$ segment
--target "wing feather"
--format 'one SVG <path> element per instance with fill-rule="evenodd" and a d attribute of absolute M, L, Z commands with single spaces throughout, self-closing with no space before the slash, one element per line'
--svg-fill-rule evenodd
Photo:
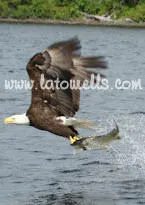
<path fill-rule="evenodd" d="M 73 116 L 77 112 L 79 108 L 80 98 L 80 88 L 85 79 L 90 80 L 92 74 L 97 75 L 96 71 L 87 70 L 87 68 L 106 68 L 106 64 L 102 56 L 94 56 L 84 57 L 80 56 L 80 47 L 81 49 L 80 41 L 75 36 L 75 38 L 65 41 L 60 42 L 53 44 L 40 53 L 35 55 L 29 62 L 27 66 L 27 70 L 31 80 L 35 80 L 32 92 L 33 93 L 32 98 L 34 98 L 37 94 L 43 102 L 45 99 L 48 103 L 48 107 L 52 106 L 56 110 L 56 115 Z M 54 89 L 44 90 L 40 88 L 36 90 L 36 84 L 38 88 L 38 82 L 42 73 L 43 73 L 45 77 L 45 81 L 49 80 L 53 80 L 54 84 Z M 55 81 L 59 79 L 59 87 L 63 81 L 67 82 L 69 86 L 65 89 L 58 89 L 55 82 Z M 79 80 L 80 83 L 77 89 L 71 89 L 70 84 L 71 79 L 76 83 Z"/>

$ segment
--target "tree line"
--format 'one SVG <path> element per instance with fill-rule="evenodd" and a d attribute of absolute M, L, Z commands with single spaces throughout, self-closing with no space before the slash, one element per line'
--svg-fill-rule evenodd
<path fill-rule="evenodd" d="M 145 0 L 0 0 L 0 17 L 6 18 L 10 17 L 11 18 L 19 18 L 23 19 L 30 18 L 45 18 L 56 19 L 69 20 L 79 18 L 83 18 L 82 16 L 82 12 L 85 12 L 89 14 L 104 15 L 110 15 L 115 19 L 127 17 L 129 17 L 138 22 L 143 21 L 145 21 Z"/>

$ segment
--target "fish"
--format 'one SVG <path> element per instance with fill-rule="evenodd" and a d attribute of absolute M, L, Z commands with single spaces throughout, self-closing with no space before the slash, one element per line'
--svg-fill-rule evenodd
<path fill-rule="evenodd" d="M 80 149 L 87 150 L 87 148 L 108 148 L 108 146 L 112 141 L 116 140 L 120 140 L 122 138 L 119 135 L 119 127 L 114 119 L 115 124 L 115 128 L 110 131 L 109 133 L 102 135 L 96 136 L 92 136 L 76 138 L 75 137 L 71 138 L 70 137 L 70 142 L 72 146 L 74 146 L 75 149 Z"/>

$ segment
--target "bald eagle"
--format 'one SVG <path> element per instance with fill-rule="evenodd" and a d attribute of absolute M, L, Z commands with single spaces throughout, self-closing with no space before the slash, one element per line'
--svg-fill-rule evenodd
<path fill-rule="evenodd" d="M 57 135 L 72 139 L 74 137 L 78 136 L 78 132 L 76 127 L 80 127 L 84 128 L 89 127 L 92 125 L 89 120 L 83 120 L 74 118 L 75 113 L 79 110 L 80 100 L 80 89 L 84 81 L 86 80 L 90 81 L 92 74 L 97 75 L 97 72 L 87 69 L 90 68 L 106 68 L 106 63 L 103 57 L 99 56 L 93 56 L 85 57 L 81 56 L 80 51 L 81 47 L 80 42 L 76 36 L 75 38 L 55 43 L 48 47 L 43 51 L 36 54 L 30 59 L 26 67 L 29 77 L 33 82 L 31 102 L 30 106 L 25 114 L 18 115 L 14 115 L 5 119 L 4 122 L 6 124 L 10 123 L 21 124 L 27 124 L 39 129 L 43 130 L 48 131 Z M 70 82 L 79 82 L 79 86 L 75 89 L 71 89 Z M 43 78 L 43 84 L 47 83 L 47 89 L 42 86 L 40 82 Z M 60 87 L 61 83 L 65 84 L 65 90 Z M 51 86 L 53 81 L 53 86 Z M 56 81 L 58 82 L 56 85 Z"/>

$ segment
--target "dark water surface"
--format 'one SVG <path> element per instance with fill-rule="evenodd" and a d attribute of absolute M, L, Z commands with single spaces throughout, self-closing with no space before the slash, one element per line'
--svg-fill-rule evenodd
<path fill-rule="evenodd" d="M 145 29 L 110 28 L 78 26 L 62 26 L 22 24 L 0 24 L 0 205 L 55 205 L 97 205 L 95 204 L 104 205 L 145 204 L 145 114 L 129 114 L 132 112 L 145 112 L 145 84 L 144 80 L 145 76 Z M 119 123 L 120 131 L 121 141 L 113 142 L 110 149 L 106 150 L 99 149 L 85 151 L 76 151 L 70 146 L 68 141 L 49 133 L 37 130 L 29 126 L 3 125 L 3 119 L 13 114 L 25 112 L 29 105 L 31 93 L 30 90 L 7 90 L 5 86 L 5 80 L 29 80 L 25 68 L 26 64 L 31 56 L 56 40 L 66 39 L 74 36 L 77 35 L 81 40 L 83 48 L 82 53 L 86 55 L 105 55 L 109 65 L 109 69 L 105 73 L 108 77 L 110 89 L 106 90 L 90 90 L 82 92 L 81 104 L 81 108 L 77 116 L 90 119 L 97 124 L 100 124 L 96 133 L 104 133 L 113 128 L 113 118 Z M 140 86 L 137 90 L 127 89 L 116 89 L 115 84 L 118 78 L 122 80 L 128 80 L 132 85 L 134 80 L 140 80 Z M 85 135 L 85 131 L 80 132 Z M 90 131 L 89 134 L 95 134 Z"/>

